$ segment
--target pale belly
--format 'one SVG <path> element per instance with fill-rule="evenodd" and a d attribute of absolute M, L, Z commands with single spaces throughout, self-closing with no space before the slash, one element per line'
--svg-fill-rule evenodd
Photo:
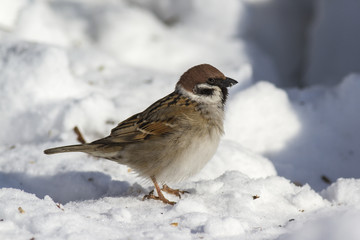
<path fill-rule="evenodd" d="M 189 146 L 185 149 L 175 158 L 170 160 L 171 162 L 169 165 L 162 169 L 162 171 L 155 177 L 161 182 L 178 182 L 194 175 L 199 172 L 212 157 L 215 153 L 218 147 L 221 135 L 221 133 L 217 131 L 213 131 L 212 135 L 207 134 L 202 137 L 193 138 L 188 138 Z"/>

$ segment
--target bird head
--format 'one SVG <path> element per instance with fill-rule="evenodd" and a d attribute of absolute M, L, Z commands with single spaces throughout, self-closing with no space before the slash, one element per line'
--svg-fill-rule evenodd
<path fill-rule="evenodd" d="M 226 101 L 228 93 L 227 88 L 232 86 L 238 83 L 237 81 L 226 76 L 216 68 L 211 65 L 207 64 L 202 64 L 193 67 L 186 71 L 180 78 L 176 86 L 176 90 L 194 100 L 198 102 L 221 104 L 224 105 Z"/>

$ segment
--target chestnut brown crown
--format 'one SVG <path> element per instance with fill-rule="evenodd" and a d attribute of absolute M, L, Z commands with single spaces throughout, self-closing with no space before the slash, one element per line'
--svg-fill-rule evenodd
<path fill-rule="evenodd" d="M 202 65 L 197 65 L 193 67 L 188 70 L 181 76 L 179 81 L 178 82 L 182 87 L 188 91 L 192 91 L 194 87 L 198 84 L 205 83 L 210 79 L 226 80 L 226 76 L 216 68 L 209 64 L 200 64 Z"/>

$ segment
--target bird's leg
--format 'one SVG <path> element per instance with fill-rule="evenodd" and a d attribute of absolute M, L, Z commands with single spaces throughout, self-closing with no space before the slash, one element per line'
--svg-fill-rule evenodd
<path fill-rule="evenodd" d="M 169 187 L 165 184 L 164 184 L 162 189 L 161 190 L 170 194 L 172 194 L 178 196 L 180 199 L 181 197 L 180 193 L 181 194 L 189 193 L 188 191 L 184 191 L 177 189 L 173 189 Z"/>
<path fill-rule="evenodd" d="M 153 176 L 152 175 L 151 179 L 153 182 L 156 190 L 158 194 L 158 196 L 156 196 L 153 194 L 154 190 L 152 190 L 149 194 L 144 196 L 143 199 L 151 199 L 158 200 L 163 201 L 161 202 L 168 204 L 173 205 L 176 203 L 171 201 L 170 201 L 164 197 L 158 184 L 155 177 Z"/>

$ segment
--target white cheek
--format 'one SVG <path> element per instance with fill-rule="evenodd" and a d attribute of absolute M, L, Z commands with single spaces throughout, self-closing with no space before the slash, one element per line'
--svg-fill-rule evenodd
<path fill-rule="evenodd" d="M 200 84 L 197 86 L 201 87 L 203 85 L 204 88 L 210 88 L 214 90 L 213 94 L 210 96 L 202 95 L 198 95 L 192 92 L 190 92 L 184 89 L 181 85 L 177 85 L 176 89 L 182 94 L 197 102 L 202 103 L 211 104 L 215 104 L 217 105 L 222 104 L 222 93 L 220 88 L 215 86 L 209 87 L 210 86 L 206 84 Z"/>

